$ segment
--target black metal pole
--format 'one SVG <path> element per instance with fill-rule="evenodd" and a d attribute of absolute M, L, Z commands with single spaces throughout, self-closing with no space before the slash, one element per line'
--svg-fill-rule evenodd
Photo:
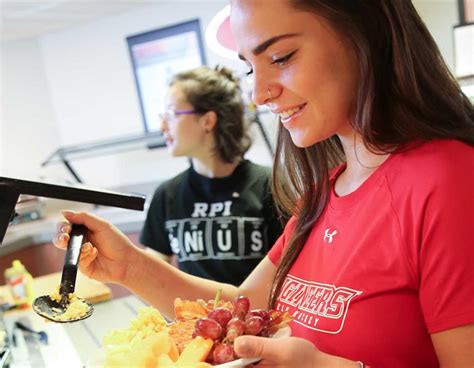
<path fill-rule="evenodd" d="M 71 164 L 70 164 L 68 160 L 63 159 L 62 161 L 66 167 L 67 169 L 71 174 L 77 181 L 79 183 L 83 183 L 82 179 L 81 179 L 77 173 L 73 168 Z"/>
<path fill-rule="evenodd" d="M 26 194 L 41 197 L 60 199 L 93 204 L 137 210 L 144 210 L 145 196 L 141 195 L 130 195 L 107 191 L 85 188 L 78 188 L 46 183 L 28 181 L 10 178 L 0 177 L 0 245 L 3 240 L 6 230 L 11 219 L 20 194 Z"/>
<path fill-rule="evenodd" d="M 20 194 L 16 192 L 7 187 L 4 187 L 0 182 L 0 246 L 3 241 L 4 236 L 6 232 L 7 228 L 15 213 L 15 206 L 17 202 Z"/>

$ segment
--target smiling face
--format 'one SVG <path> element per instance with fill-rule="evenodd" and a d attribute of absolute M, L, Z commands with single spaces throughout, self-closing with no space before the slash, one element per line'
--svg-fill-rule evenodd
<path fill-rule="evenodd" d="M 281 123 L 288 130 L 295 145 L 299 147 L 308 147 L 335 134 L 342 136 L 351 134 L 350 117 L 355 105 L 358 74 L 357 60 L 350 44 L 334 31 L 327 20 L 315 14 L 296 9 L 286 0 L 233 0 L 231 8 L 231 25 L 240 57 L 251 67 L 254 80 L 253 99 L 256 104 L 268 106 L 272 112 L 279 115 Z"/>
<path fill-rule="evenodd" d="M 177 115 L 173 118 L 164 119 L 161 123 L 161 129 L 164 135 L 168 149 L 171 155 L 177 156 L 197 157 L 207 146 L 203 143 L 205 134 L 205 129 L 200 119 L 202 115 L 196 114 L 183 114 Z M 165 98 L 166 104 L 165 103 L 166 110 L 175 111 L 193 111 L 193 106 L 187 100 L 186 95 L 178 82 L 170 87 Z"/>

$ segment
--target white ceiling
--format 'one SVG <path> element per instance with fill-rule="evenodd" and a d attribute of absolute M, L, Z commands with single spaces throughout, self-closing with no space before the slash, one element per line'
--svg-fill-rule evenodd
<path fill-rule="evenodd" d="M 51 0 L 47 1 L 41 0 L 0 0 L 0 40 L 3 41 L 15 40 L 32 37 L 36 37 L 45 33 L 96 20 L 102 17 L 127 11 L 152 4 L 160 3 L 164 0 Z"/>
<path fill-rule="evenodd" d="M 0 0 L 0 41 L 16 40 L 24 38 L 40 36 L 45 33 L 97 20 L 102 17 L 129 11 L 147 5 L 169 2 L 181 3 L 180 6 L 186 6 L 186 2 L 199 2 L 204 0 Z M 451 4 L 455 4 L 456 0 L 412 0 L 415 6 L 431 6 Z"/>

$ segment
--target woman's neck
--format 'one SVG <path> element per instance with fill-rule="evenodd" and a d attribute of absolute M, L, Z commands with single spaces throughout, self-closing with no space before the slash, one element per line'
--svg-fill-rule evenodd
<path fill-rule="evenodd" d="M 381 153 L 374 153 L 368 150 L 364 144 L 361 137 L 354 132 L 351 136 L 339 136 L 343 147 L 347 163 L 345 170 L 336 178 L 335 189 L 337 195 L 342 196 L 349 194 L 353 192 L 378 169 L 389 156 L 389 154 Z"/>
<path fill-rule="evenodd" d="M 192 158 L 193 167 L 196 172 L 201 175 L 210 178 L 218 178 L 230 176 L 234 171 L 241 161 L 242 160 L 237 160 L 232 163 L 228 163 L 216 158 L 209 158 L 206 160 L 196 158 Z"/>

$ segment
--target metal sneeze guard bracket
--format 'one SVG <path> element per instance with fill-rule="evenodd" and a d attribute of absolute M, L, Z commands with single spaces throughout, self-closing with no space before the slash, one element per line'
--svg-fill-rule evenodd
<path fill-rule="evenodd" d="M 138 194 L 125 194 L 97 189 L 93 189 L 81 187 L 76 187 L 53 184 L 42 182 L 28 181 L 14 178 L 0 177 L 0 246 L 3 241 L 8 226 L 10 222 L 15 215 L 15 207 L 20 195 L 21 194 L 80 202 L 85 203 L 143 211 L 146 196 Z"/>

